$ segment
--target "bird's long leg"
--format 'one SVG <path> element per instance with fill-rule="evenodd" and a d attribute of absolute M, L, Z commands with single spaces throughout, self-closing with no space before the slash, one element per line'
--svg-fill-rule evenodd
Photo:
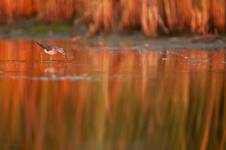
<path fill-rule="evenodd" d="M 40 53 L 41 63 L 42 61 L 42 52 L 40 52 Z"/>
<path fill-rule="evenodd" d="M 66 62 L 68 59 L 66 54 L 64 54 L 64 58 Z"/>

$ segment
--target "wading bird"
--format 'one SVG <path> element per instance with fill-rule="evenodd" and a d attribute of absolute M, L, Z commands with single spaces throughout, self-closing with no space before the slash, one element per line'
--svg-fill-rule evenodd
<path fill-rule="evenodd" d="M 43 49 L 45 53 L 50 55 L 50 60 L 52 60 L 52 55 L 54 55 L 59 52 L 60 53 L 64 56 L 65 60 L 67 60 L 66 49 L 52 45 L 44 44 L 40 43 L 36 41 L 34 42 Z M 42 52 L 40 53 L 41 57 L 41 62 L 42 60 Z"/>

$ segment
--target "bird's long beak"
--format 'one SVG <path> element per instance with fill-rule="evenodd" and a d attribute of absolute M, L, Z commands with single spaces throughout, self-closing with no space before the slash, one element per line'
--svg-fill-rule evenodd
<path fill-rule="evenodd" d="M 35 41 L 33 42 L 39 46 L 42 46 L 42 44 L 37 41 Z"/>

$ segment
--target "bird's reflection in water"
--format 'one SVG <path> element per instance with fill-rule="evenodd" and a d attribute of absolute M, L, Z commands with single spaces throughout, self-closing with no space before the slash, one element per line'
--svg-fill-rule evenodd
<path fill-rule="evenodd" d="M 55 74 L 56 72 L 56 68 L 52 67 L 49 67 L 44 69 L 45 74 L 48 74 L 46 75 L 51 74 Z"/>
<path fill-rule="evenodd" d="M 41 71 L 44 76 L 51 78 L 58 77 L 62 77 L 67 76 L 67 64 L 63 63 L 59 64 L 55 64 L 49 63 L 51 64 L 46 64 L 48 65 L 44 67 Z"/>

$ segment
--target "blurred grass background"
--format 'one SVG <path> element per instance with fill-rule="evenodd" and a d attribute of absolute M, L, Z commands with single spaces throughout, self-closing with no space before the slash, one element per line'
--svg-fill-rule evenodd
<path fill-rule="evenodd" d="M 141 31 L 148 36 L 155 36 L 159 34 L 190 33 L 194 33 L 203 34 L 216 32 L 223 33 L 225 32 L 225 16 L 226 2 L 223 0 L 16 0 L 0 0 L 0 23 L 8 25 L 16 24 L 20 21 L 25 22 L 29 21 L 49 24 L 64 23 L 74 25 L 80 24 L 86 26 L 87 26 L 87 35 L 92 35 L 98 32 L 132 31 L 137 30 Z"/>

